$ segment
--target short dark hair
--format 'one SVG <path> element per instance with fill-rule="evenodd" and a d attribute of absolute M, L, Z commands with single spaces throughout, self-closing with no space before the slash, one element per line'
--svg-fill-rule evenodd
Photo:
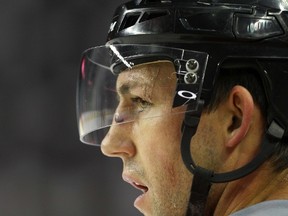
<path fill-rule="evenodd" d="M 205 107 L 205 112 L 211 112 L 215 110 L 219 105 L 219 104 L 228 99 L 229 94 L 235 85 L 240 85 L 244 87 L 249 91 L 252 96 L 255 103 L 259 108 L 264 118 L 266 119 L 267 113 L 267 100 L 264 87 L 262 83 L 260 75 L 256 68 L 250 67 L 242 67 L 240 68 L 221 68 L 217 77 L 211 97 L 209 103 Z M 274 151 L 271 157 L 271 160 L 274 171 L 281 171 L 288 168 L 288 143 L 283 140 L 281 142 L 275 145 Z"/>

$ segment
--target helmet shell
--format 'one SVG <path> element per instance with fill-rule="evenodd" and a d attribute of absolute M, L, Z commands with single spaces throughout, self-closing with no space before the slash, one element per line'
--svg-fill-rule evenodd
<path fill-rule="evenodd" d="M 207 102 L 212 91 L 214 82 L 220 68 L 227 62 L 232 62 L 231 67 L 241 67 L 249 65 L 256 68 L 262 79 L 268 102 L 268 127 L 273 126 L 272 131 L 276 131 L 276 137 L 288 136 L 288 104 L 285 99 L 288 86 L 288 0 L 282 0 L 198 0 L 137 0 L 125 3 L 116 9 L 109 31 L 107 39 L 107 44 L 152 44 L 193 50 L 208 53 L 209 57 L 201 96 Z"/>

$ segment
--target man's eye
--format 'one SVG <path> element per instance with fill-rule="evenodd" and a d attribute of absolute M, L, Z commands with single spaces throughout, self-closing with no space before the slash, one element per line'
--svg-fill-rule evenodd
<path fill-rule="evenodd" d="M 152 104 L 150 102 L 146 101 L 139 97 L 134 97 L 136 98 L 131 98 L 132 102 L 137 106 L 140 108 L 140 112 L 145 111 L 143 110 L 151 106 Z"/>

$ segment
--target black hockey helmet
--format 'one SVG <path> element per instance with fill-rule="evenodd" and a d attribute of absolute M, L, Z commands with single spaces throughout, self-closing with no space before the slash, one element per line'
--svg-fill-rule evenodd
<path fill-rule="evenodd" d="M 223 63 L 229 62 L 236 67 L 254 64 L 258 68 L 264 84 L 269 105 L 268 122 L 276 136 L 280 137 L 288 135 L 288 104 L 286 98 L 288 75 L 288 4 L 286 0 L 269 1 L 271 0 L 235 0 L 231 1 L 225 0 L 136 0 L 120 6 L 115 13 L 110 28 L 108 36 L 108 44 L 151 44 L 186 49 L 207 53 L 209 57 L 206 69 L 202 92 L 202 96 L 207 100 L 218 72 Z"/>
<path fill-rule="evenodd" d="M 111 125 L 115 109 L 110 107 L 115 107 L 110 90 L 105 100 L 97 98 L 95 92 L 102 92 L 111 89 L 115 80 L 115 76 L 125 68 L 132 68 L 134 65 L 149 61 L 162 60 L 170 60 L 175 66 L 178 78 L 174 102 L 174 106 L 188 105 L 188 120 L 192 119 L 193 128 L 197 127 L 197 119 L 200 114 L 202 105 L 209 102 L 215 81 L 221 68 L 244 68 L 251 67 L 258 71 L 264 87 L 268 104 L 267 111 L 267 134 L 279 140 L 288 137 L 288 104 L 286 100 L 288 89 L 288 0 L 154 0 L 134 0 L 117 7 L 110 26 L 106 45 L 89 49 L 84 53 L 81 65 L 81 70 L 78 87 L 78 114 L 80 138 L 84 143 L 97 144 L 99 139 L 106 133 L 102 130 Z M 184 128 L 182 144 L 182 156 L 187 167 L 197 178 L 193 177 L 200 184 L 206 181 L 207 185 L 202 191 L 198 191 L 202 197 L 196 199 L 205 201 L 211 182 L 224 182 L 243 177 L 253 171 L 269 157 L 273 148 L 265 138 L 259 155 L 246 166 L 232 172 L 216 174 L 197 166 L 190 155 L 189 145 L 192 134 L 186 135 Z M 99 70 L 101 74 L 96 75 L 91 71 Z M 113 73 L 107 73 L 101 73 L 105 70 Z M 104 86 L 104 80 L 110 80 Z M 99 97 L 103 99 L 103 94 Z"/>

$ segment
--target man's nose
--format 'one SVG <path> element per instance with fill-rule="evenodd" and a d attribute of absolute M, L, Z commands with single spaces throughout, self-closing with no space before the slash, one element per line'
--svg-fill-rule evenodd
<path fill-rule="evenodd" d="M 132 157 L 135 155 L 136 151 L 135 146 L 130 136 L 130 134 L 132 127 L 132 123 L 130 122 L 131 123 L 126 123 L 115 125 L 115 124 L 111 126 L 109 131 L 106 135 L 101 144 L 101 150 L 104 155 L 111 157 L 119 157 L 123 159 L 125 157 Z"/>

